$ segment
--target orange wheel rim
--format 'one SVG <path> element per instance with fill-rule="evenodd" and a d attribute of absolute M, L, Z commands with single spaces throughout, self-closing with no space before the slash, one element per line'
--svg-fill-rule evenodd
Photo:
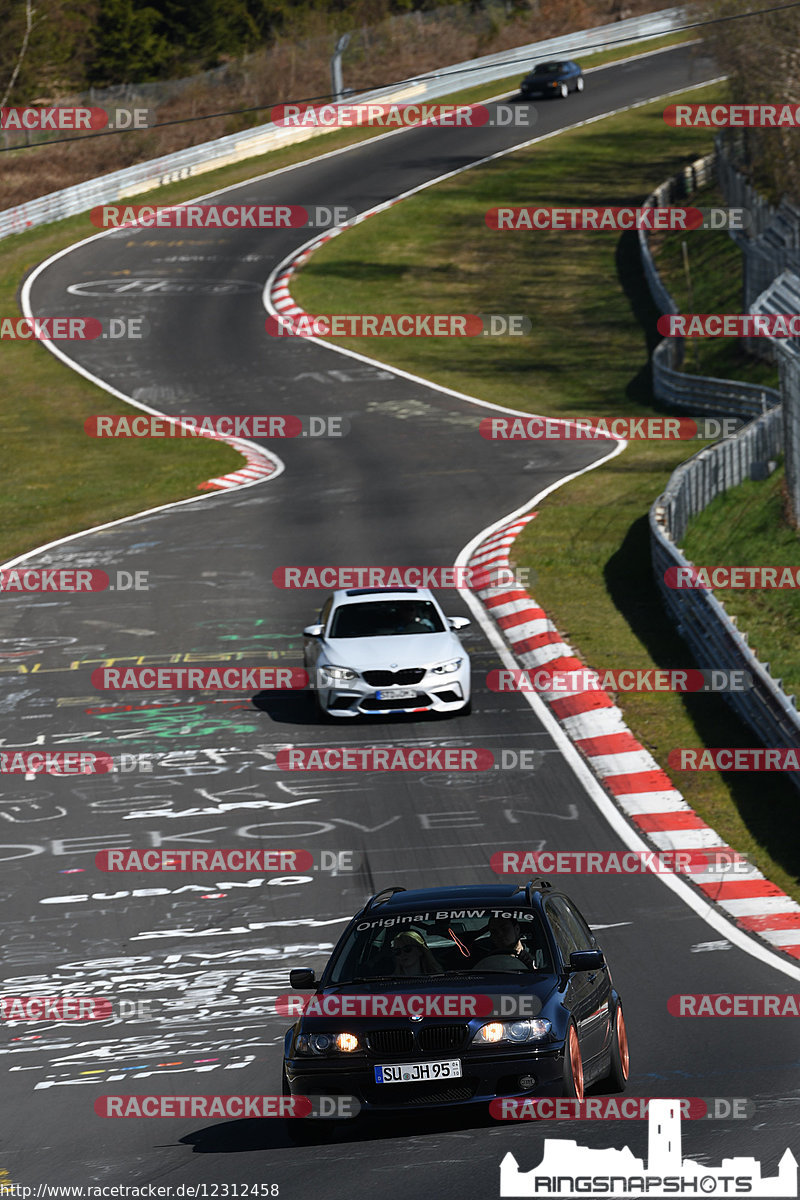
<path fill-rule="evenodd" d="M 618 1046 L 623 1078 L 626 1081 L 629 1075 L 629 1051 L 625 1021 L 621 1008 L 617 1008 L 616 1022 Z"/>
<path fill-rule="evenodd" d="M 570 1027 L 569 1046 L 570 1060 L 575 1096 L 580 1102 L 584 1097 L 584 1079 L 581 1055 L 578 1039 L 574 1027 Z"/>

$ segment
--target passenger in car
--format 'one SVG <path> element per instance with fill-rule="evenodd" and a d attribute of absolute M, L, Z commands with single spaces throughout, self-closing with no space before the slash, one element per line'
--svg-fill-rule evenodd
<path fill-rule="evenodd" d="M 413 976 L 442 973 L 443 969 L 427 945 L 422 934 L 414 930 L 406 930 L 396 936 L 392 942 L 392 949 L 394 956 L 394 974 Z"/>

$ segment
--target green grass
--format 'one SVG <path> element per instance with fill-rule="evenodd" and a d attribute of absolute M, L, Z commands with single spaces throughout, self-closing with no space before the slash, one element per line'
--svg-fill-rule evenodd
<path fill-rule="evenodd" d="M 742 301 L 741 252 L 725 230 L 704 230 L 693 233 L 657 233 L 651 236 L 650 244 L 661 278 L 676 301 L 680 312 L 710 313 L 715 312 L 741 312 Z M 685 372 L 738 380 L 774 388 L 778 387 L 778 372 L 775 366 L 746 354 L 740 347 L 737 338 L 700 338 L 686 340 Z M 698 208 L 725 207 L 724 197 L 715 185 L 697 191 L 686 203 Z M 685 241 L 688 273 L 683 248 Z"/>
<path fill-rule="evenodd" d="M 785 482 L 783 469 L 778 469 L 768 480 L 761 482 L 746 481 L 715 499 L 690 525 L 682 549 L 696 565 L 758 565 L 800 567 L 800 540 L 785 518 Z M 794 590 L 727 589 L 715 592 L 730 614 L 736 616 L 740 628 L 748 632 L 749 642 L 762 662 L 769 662 L 774 677 L 782 677 L 784 690 L 800 697 L 800 594 Z"/>
<path fill-rule="evenodd" d="M 81 529 L 196 494 L 198 483 L 241 467 L 243 458 L 224 444 L 204 439 L 188 442 L 165 440 L 90 439 L 83 432 L 84 419 L 93 413 L 129 413 L 130 409 L 61 364 L 43 346 L 7 341 L 1 344 L 3 388 L 0 394 L 0 437 L 3 447 L 4 487 L 0 502 L 0 561 Z M 337 129 L 320 137 L 132 197 L 131 203 L 172 203 L 187 200 L 382 134 L 382 129 Z M 51 254 L 97 231 L 85 214 L 0 240 L 0 315 L 15 315 L 18 310 L 18 287 L 27 273 Z M 519 70 L 512 78 L 456 93 L 444 99 L 475 103 L 519 84 Z M 586 63 L 625 57 L 638 51 L 629 46 L 585 58 Z M 648 49 L 689 37 L 678 34 L 641 43 Z"/>
<path fill-rule="evenodd" d="M 25 341 L 0 342 L 3 384 L 0 402 L 0 440 L 3 462 L 3 487 L 0 493 L 0 562 L 75 531 L 196 494 L 199 483 L 242 467 L 243 457 L 227 445 L 204 438 L 188 441 L 89 438 L 83 429 L 85 418 L 95 413 L 131 412 L 131 408 L 67 368 L 40 344 Z M 0 244 L 0 314 L 17 315 L 19 281 L 41 260 L 86 233 L 84 218 L 76 217 L 42 231 L 30 232 Z"/>
<path fill-rule="evenodd" d="M 334 239 L 314 255 L 292 285 L 295 298 L 308 312 L 488 312 L 528 314 L 534 328 L 527 338 L 459 339 L 456 352 L 448 339 L 339 339 L 340 344 L 485 400 L 543 415 L 614 417 L 653 413 L 649 353 L 657 340 L 655 311 L 643 278 L 634 234 L 498 233 L 485 227 L 484 212 L 495 205 L 622 205 L 639 203 L 655 185 L 712 147 L 707 132 L 665 127 L 659 102 L 591 125 L 491 162 L 419 194 Z M 665 615 L 652 578 L 646 513 L 676 466 L 701 444 L 632 442 L 622 456 L 551 494 L 515 545 L 515 562 L 536 572 L 535 596 L 585 661 L 598 668 L 690 665 L 691 655 Z M 795 819 L 797 792 L 784 780 L 771 778 L 769 806 L 763 804 L 763 784 L 756 776 L 674 772 L 672 778 L 698 813 L 779 885 L 799 899 L 800 827 Z M 664 768 L 671 747 L 750 744 L 753 738 L 718 697 L 628 694 L 617 697 L 627 721 Z M 692 90 L 686 97 L 697 104 L 721 97 L 721 87 Z M 689 245 L 693 254 L 701 252 L 707 232 L 694 231 Z"/>
<path fill-rule="evenodd" d="M 597 66 L 639 53 L 644 53 L 666 48 L 675 45 L 694 40 L 698 34 L 698 30 L 688 30 L 668 34 L 640 41 L 631 46 L 615 47 L 589 54 L 578 54 L 579 61 L 582 67 L 592 67 Z"/>

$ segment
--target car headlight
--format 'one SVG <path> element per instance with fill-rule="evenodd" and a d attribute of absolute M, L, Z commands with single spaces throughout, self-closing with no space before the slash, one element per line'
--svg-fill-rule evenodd
<path fill-rule="evenodd" d="M 482 1025 L 473 1036 L 472 1043 L 475 1047 L 503 1044 L 520 1044 L 538 1041 L 547 1037 L 551 1028 L 551 1022 L 546 1019 L 525 1019 L 517 1021 L 495 1021 Z"/>
<path fill-rule="evenodd" d="M 437 665 L 429 669 L 431 673 L 444 675 L 455 672 L 461 667 L 463 659 L 457 658 Z"/>
<path fill-rule="evenodd" d="M 323 687 L 343 682 L 356 680 L 359 676 L 357 671 L 347 667 L 332 665 L 319 666 L 318 672 L 319 686 Z"/>
<path fill-rule="evenodd" d="M 295 1046 L 296 1053 L 300 1055 L 306 1055 L 325 1056 L 337 1053 L 351 1053 L 363 1048 L 357 1035 L 345 1032 L 336 1034 L 328 1033 L 302 1034 L 298 1036 Z"/>

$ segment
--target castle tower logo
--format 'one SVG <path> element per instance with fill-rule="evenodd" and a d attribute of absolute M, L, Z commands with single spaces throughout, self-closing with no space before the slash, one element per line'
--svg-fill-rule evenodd
<path fill-rule="evenodd" d="M 719 1168 L 710 1168 L 682 1157 L 680 1100 L 652 1099 L 649 1106 L 648 1162 L 635 1158 L 628 1147 L 621 1149 L 595 1149 L 579 1146 L 575 1140 L 545 1139 L 541 1164 L 531 1171 L 521 1172 L 514 1156 L 508 1152 L 500 1165 L 500 1197 L 533 1197 L 541 1200 L 599 1195 L 666 1197 L 740 1196 L 777 1198 L 798 1196 L 798 1163 L 789 1147 L 780 1160 L 777 1176 L 762 1178 L 761 1165 L 756 1159 L 741 1157 L 724 1159 Z"/>

